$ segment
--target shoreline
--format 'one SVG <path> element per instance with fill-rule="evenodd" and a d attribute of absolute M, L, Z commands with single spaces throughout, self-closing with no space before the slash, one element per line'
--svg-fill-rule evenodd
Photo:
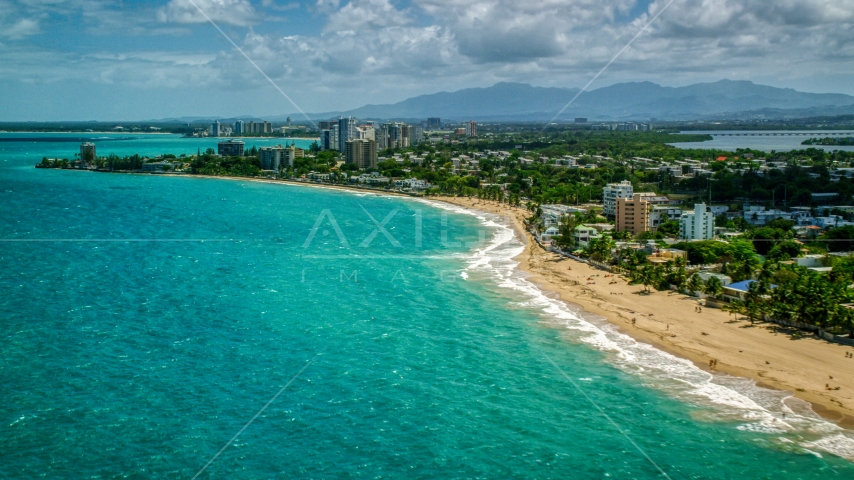
<path fill-rule="evenodd" d="M 431 197 L 414 196 L 403 192 L 388 191 L 344 185 L 339 185 L 310 182 L 304 182 L 295 180 L 283 179 L 254 178 L 250 177 L 219 176 L 211 175 L 189 174 L 161 173 L 154 174 L 154 176 L 163 176 L 187 178 L 195 178 L 218 179 L 245 181 L 272 184 L 279 184 L 322 188 L 336 190 L 394 196 L 418 199 Z M 148 175 L 153 175 L 148 173 L 131 173 L 129 174 Z"/>
<path fill-rule="evenodd" d="M 793 340 L 787 335 L 774 332 L 774 324 L 757 324 L 753 327 L 747 320 L 735 320 L 719 309 L 703 308 L 702 313 L 694 312 L 698 299 L 674 292 L 653 292 L 647 295 L 641 293 L 642 286 L 632 285 L 618 276 L 606 279 L 606 272 L 544 250 L 523 227 L 523 219 L 531 214 L 523 209 L 481 200 L 458 197 L 429 197 L 429 199 L 481 212 L 496 214 L 508 220 L 518 237 L 523 238 L 524 251 L 515 258 L 521 271 L 541 290 L 554 294 L 570 308 L 594 315 L 605 320 L 627 336 L 677 357 L 691 361 L 696 367 L 708 372 L 719 372 L 754 381 L 760 387 L 786 392 L 810 404 L 817 415 L 845 429 L 854 429 L 854 359 L 845 358 L 844 353 L 854 349 L 812 337 Z M 718 359 L 716 369 L 708 368 L 710 359 Z M 825 390 L 825 384 L 841 388 L 833 391 Z M 587 278 L 593 278 L 596 284 L 589 284 Z"/>
<path fill-rule="evenodd" d="M 344 191 L 403 197 L 421 201 L 440 202 L 474 211 L 498 215 L 507 221 L 525 248 L 516 258 L 517 268 L 528 275 L 528 280 L 545 292 L 550 292 L 572 309 L 598 316 L 632 339 L 691 362 L 700 369 L 709 372 L 719 372 L 755 381 L 757 386 L 785 392 L 812 405 L 814 413 L 846 430 L 854 428 L 854 359 L 844 357 L 844 352 L 854 352 L 854 348 L 821 340 L 812 336 L 794 340 L 790 336 L 776 332 L 777 325 L 767 323 L 752 325 L 747 320 L 736 320 L 717 308 L 703 308 L 702 313 L 694 311 L 699 299 L 674 292 L 653 292 L 643 295 L 641 286 L 630 284 L 618 275 L 605 281 L 606 272 L 544 250 L 524 227 L 524 220 L 531 214 L 525 209 L 473 198 L 441 196 L 429 197 L 343 185 L 259 178 L 160 173 L 172 177 L 218 179 L 313 187 Z M 719 361 L 715 369 L 708 368 L 711 358 Z M 824 385 L 839 386 L 840 390 L 827 391 Z M 588 283 L 591 277 L 596 283 Z"/>
<path fill-rule="evenodd" d="M 101 134 L 124 135 L 176 135 L 188 139 L 247 139 L 251 140 L 256 139 L 270 139 L 293 140 L 320 141 L 320 137 L 279 137 L 275 136 L 265 137 L 248 136 L 208 137 L 184 137 L 182 133 L 166 132 L 146 132 L 124 131 L 0 131 L 0 134 L 72 134 L 76 135 L 85 134 Z"/>

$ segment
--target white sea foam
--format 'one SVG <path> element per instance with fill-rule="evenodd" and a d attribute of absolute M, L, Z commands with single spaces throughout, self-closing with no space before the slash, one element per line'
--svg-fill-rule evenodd
<path fill-rule="evenodd" d="M 854 432 L 847 431 L 817 415 L 806 402 L 793 397 L 791 393 L 759 387 L 753 380 L 721 374 L 713 375 L 695 366 L 692 362 L 675 356 L 619 332 L 615 326 L 590 314 L 585 315 L 571 306 L 550 296 L 528 280 L 514 259 L 525 249 L 517 239 L 514 232 L 500 216 L 471 210 L 443 203 L 426 201 L 432 205 L 457 213 L 476 216 L 483 226 L 492 230 L 491 240 L 481 248 L 477 248 L 465 255 L 466 265 L 462 273 L 465 279 L 473 275 L 488 277 L 500 287 L 517 292 L 522 298 L 516 305 L 533 310 L 549 322 L 571 331 L 579 341 L 609 354 L 607 358 L 617 368 L 640 377 L 650 386 L 660 390 L 673 397 L 712 409 L 711 418 L 723 421 L 737 421 L 741 430 L 774 435 L 790 435 L 790 441 L 800 446 L 804 451 L 818 455 L 816 449 L 854 461 Z"/>

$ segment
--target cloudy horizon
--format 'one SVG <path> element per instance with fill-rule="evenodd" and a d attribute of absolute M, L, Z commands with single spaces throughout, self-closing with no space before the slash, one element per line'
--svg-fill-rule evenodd
<path fill-rule="evenodd" d="M 448 0 L 171 0 L 136 2 L 113 0 L 0 0 L 0 121 L 97 120 L 137 120 L 190 116 L 274 116 L 297 111 L 205 17 L 199 8 L 219 26 L 273 82 L 306 112 L 343 111 L 369 104 L 393 103 L 418 95 L 492 85 L 499 82 L 518 82 L 547 87 L 581 88 L 671 0 L 543 0 L 539 1 L 477 0 L 465 4 Z M 757 0 L 675 0 L 589 89 L 595 89 L 622 82 L 649 81 L 671 87 L 726 79 L 739 80 L 809 92 L 854 94 L 854 36 L 850 33 L 854 15 L 854 0 L 780 0 L 771 5 Z"/>

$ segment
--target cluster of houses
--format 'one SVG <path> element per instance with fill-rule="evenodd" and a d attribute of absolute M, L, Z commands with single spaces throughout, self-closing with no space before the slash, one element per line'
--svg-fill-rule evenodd
<path fill-rule="evenodd" d="M 756 206 L 745 205 L 741 211 L 730 212 L 728 206 L 707 206 L 699 203 L 693 210 L 684 210 L 674 205 L 649 205 L 648 222 L 642 231 L 654 231 L 664 219 L 680 221 L 680 240 L 732 239 L 744 233 L 714 226 L 715 217 L 725 214 L 730 219 L 741 217 L 752 226 L 761 227 L 776 219 L 790 220 L 795 224 L 793 228 L 797 237 L 806 240 L 814 238 L 827 229 L 848 226 L 854 226 L 854 222 L 846 220 L 840 215 L 829 214 L 830 211 L 840 211 L 854 214 L 854 206 L 825 206 L 812 209 L 808 207 L 794 207 L 787 211 Z M 541 205 L 543 229 L 539 234 L 540 241 L 547 244 L 551 242 L 553 237 L 559 234 L 559 224 L 563 215 L 578 213 L 586 213 L 588 209 L 563 205 Z M 599 237 L 601 233 L 614 231 L 620 226 L 616 223 L 596 223 L 579 225 L 575 230 L 576 244 L 583 248 L 588 246 L 590 241 Z M 698 229 L 693 236 L 686 230 L 696 222 L 704 222 L 705 228 Z"/>
<path fill-rule="evenodd" d="M 396 190 L 404 192 L 420 193 L 425 191 L 432 186 L 429 182 L 415 178 L 399 179 L 394 179 L 381 175 L 377 172 L 366 173 L 362 173 L 358 175 L 349 175 L 345 172 L 335 173 L 324 173 L 310 172 L 297 180 L 309 181 L 319 183 L 334 183 L 339 180 L 343 180 L 351 184 L 362 185 L 374 187 L 386 187 L 392 184 Z"/>

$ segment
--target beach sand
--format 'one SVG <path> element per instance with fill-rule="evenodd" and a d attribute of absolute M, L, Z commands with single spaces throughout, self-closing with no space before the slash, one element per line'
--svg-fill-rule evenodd
<path fill-rule="evenodd" d="M 471 209 L 501 215 L 511 222 L 527 245 L 518 259 L 520 269 L 531 275 L 529 279 L 545 290 L 558 294 L 562 300 L 580 306 L 586 311 L 603 317 L 637 340 L 649 343 L 674 355 L 691 360 L 699 367 L 709 371 L 710 359 L 717 359 L 716 371 L 755 380 L 759 386 L 789 391 L 799 398 L 812 403 L 817 413 L 845 428 L 854 428 L 854 358 L 846 358 L 845 352 L 854 352 L 854 348 L 824 341 L 808 335 L 796 340 L 786 333 L 776 333 L 774 324 L 753 324 L 746 320 L 737 320 L 722 310 L 703 307 L 701 313 L 697 313 L 698 299 L 674 292 L 644 293 L 641 285 L 629 285 L 624 278 L 605 277 L 609 273 L 570 259 L 565 259 L 540 247 L 524 229 L 524 220 L 531 212 L 490 201 L 457 197 L 430 197 L 434 199 Z M 828 391 L 826 385 L 840 390 Z"/>

